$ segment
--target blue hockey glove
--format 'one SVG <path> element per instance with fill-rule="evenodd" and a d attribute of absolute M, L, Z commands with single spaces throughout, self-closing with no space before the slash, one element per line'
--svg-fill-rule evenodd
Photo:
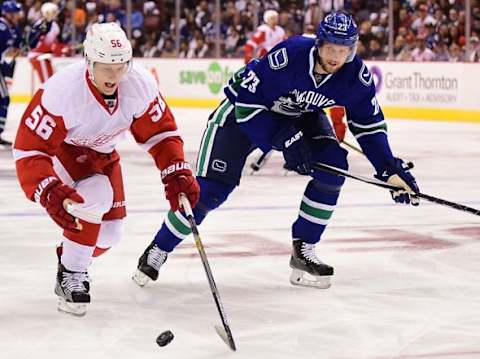
<path fill-rule="evenodd" d="M 394 201 L 398 203 L 404 203 L 408 204 L 410 203 L 415 206 L 419 206 L 419 198 L 416 194 L 420 192 L 415 179 L 409 170 L 409 166 L 402 160 L 398 158 L 394 158 L 394 160 L 383 170 L 381 174 L 376 174 L 375 177 L 390 184 L 404 188 L 404 190 L 394 191 L 390 191 Z"/>
<path fill-rule="evenodd" d="M 303 132 L 294 127 L 290 127 L 279 132 L 273 139 L 272 145 L 274 149 L 282 151 L 285 161 L 284 169 L 285 169 L 294 171 L 302 175 L 309 175 L 313 172 L 312 157 L 310 149 L 306 142 L 305 143 Z"/>

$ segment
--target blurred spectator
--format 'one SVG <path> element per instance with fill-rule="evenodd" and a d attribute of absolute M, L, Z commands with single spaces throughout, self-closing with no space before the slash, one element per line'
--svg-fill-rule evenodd
<path fill-rule="evenodd" d="M 412 18 L 410 14 L 406 8 L 402 8 L 399 12 L 399 19 L 398 26 L 401 27 L 410 28 L 412 23 Z"/>
<path fill-rule="evenodd" d="M 198 28 L 202 29 L 209 21 L 211 17 L 211 14 L 209 10 L 208 2 L 204 0 L 202 0 L 198 6 L 195 18 L 195 23 Z"/>
<path fill-rule="evenodd" d="M 438 26 L 438 25 L 447 21 L 447 19 L 442 9 L 441 8 L 437 8 L 434 12 L 434 14 L 433 16 L 435 21 L 435 25 Z"/>
<path fill-rule="evenodd" d="M 184 41 L 183 40 L 180 44 L 179 53 L 179 57 L 182 58 L 186 58 L 188 54 L 189 50 L 189 47 L 188 42 Z"/>
<path fill-rule="evenodd" d="M 446 45 L 442 40 L 435 42 L 433 48 L 434 57 L 433 61 L 441 61 L 445 62 L 449 61 L 449 53 Z"/>
<path fill-rule="evenodd" d="M 280 6 L 278 1 L 276 0 L 264 0 L 263 2 L 263 6 L 264 10 L 274 10 L 278 12 L 280 10 Z"/>
<path fill-rule="evenodd" d="M 449 48 L 449 61 L 452 62 L 459 62 L 463 61 L 464 58 L 460 47 L 458 44 L 454 43 L 452 43 Z"/>
<path fill-rule="evenodd" d="M 175 53 L 175 48 L 173 40 L 171 38 L 167 38 L 164 43 L 163 48 L 161 52 L 161 57 L 168 58 L 176 58 L 177 56 L 176 51 Z"/>
<path fill-rule="evenodd" d="M 204 36 L 201 30 L 200 29 L 196 29 L 195 31 L 194 29 L 194 33 L 193 37 L 189 43 L 189 50 L 188 54 L 194 54 L 197 50 L 197 52 L 201 49 L 198 45 L 198 43 L 201 43 L 202 48 L 205 45 Z M 191 55 L 187 55 L 187 57 L 197 57 L 192 55 Z"/>
<path fill-rule="evenodd" d="M 428 13 L 428 7 L 426 4 L 422 4 L 420 5 L 419 5 L 418 9 L 415 14 L 416 15 L 416 19 L 412 23 L 411 27 L 415 32 L 416 30 L 417 35 L 420 36 L 426 37 L 426 28 L 427 24 L 433 24 L 435 23 L 435 19 Z"/>
<path fill-rule="evenodd" d="M 161 15 L 159 9 L 154 1 L 146 1 L 143 6 L 143 14 L 140 13 L 143 19 L 142 24 L 140 24 L 140 18 L 138 19 L 140 28 L 143 26 L 143 30 L 147 33 L 153 33 L 157 31 L 161 30 Z M 132 28 L 133 26 L 133 18 L 132 20 Z"/>
<path fill-rule="evenodd" d="M 469 49 L 467 61 L 472 62 L 480 62 L 480 39 L 476 36 L 472 36 L 470 39 L 470 49 Z"/>
<path fill-rule="evenodd" d="M 368 20 L 361 23 L 359 30 L 359 41 L 366 47 L 364 48 L 368 48 L 371 40 L 375 38 L 375 36 L 372 32 L 372 26 L 371 22 Z"/>
<path fill-rule="evenodd" d="M 225 41 L 225 53 L 227 57 L 231 57 L 235 55 L 240 38 L 238 33 L 234 26 L 230 26 L 227 31 L 227 33 Z"/>
<path fill-rule="evenodd" d="M 362 42 L 358 42 L 357 49 L 357 55 L 363 59 L 368 59 L 365 46 L 364 45 Z"/>
<path fill-rule="evenodd" d="M 459 16 L 457 11 L 455 8 L 451 8 L 448 13 L 448 17 L 449 21 L 450 24 L 456 27 L 459 25 Z"/>
<path fill-rule="evenodd" d="M 333 0 L 327 1 L 323 0 L 319 0 L 319 1 L 321 4 L 322 10 L 324 13 L 328 13 L 334 10 L 338 10 L 343 9 L 345 4 L 344 0 Z"/>
<path fill-rule="evenodd" d="M 37 0 L 33 3 L 33 5 L 28 11 L 27 17 L 27 21 L 29 25 L 33 25 L 36 21 L 40 19 L 41 15 L 41 11 L 42 1 L 38 0 Z"/>
<path fill-rule="evenodd" d="M 202 37 L 195 39 L 194 46 L 189 46 L 189 50 L 187 54 L 188 59 L 189 58 L 202 58 L 210 56 L 209 52 L 209 48 L 207 44 L 204 41 L 203 37 Z"/>
<path fill-rule="evenodd" d="M 305 13 L 304 9 L 300 7 L 296 2 L 292 1 L 289 6 L 289 8 L 285 11 L 289 16 L 287 23 L 280 22 L 280 26 L 282 26 L 286 31 L 290 30 L 294 34 L 301 34 L 303 30 L 304 26 L 304 21 Z M 315 28 L 318 26 L 318 22 L 317 24 L 312 24 Z"/>
<path fill-rule="evenodd" d="M 416 45 L 411 54 L 412 60 L 415 61 L 419 62 L 424 61 L 433 61 L 434 57 L 434 52 L 427 47 L 426 48 L 426 43 L 425 38 L 418 36 L 415 42 Z"/>
<path fill-rule="evenodd" d="M 317 0 L 308 0 L 308 6 L 304 16 L 304 26 L 309 25 L 318 26 L 318 25 L 323 17 L 323 11 L 320 7 Z"/>
<path fill-rule="evenodd" d="M 245 0 L 239 0 L 235 1 L 235 8 L 240 12 L 245 10 L 246 9 L 247 1 Z"/>
<path fill-rule="evenodd" d="M 451 41 L 451 42 L 459 44 L 460 33 L 460 30 L 455 25 L 451 24 L 449 26 L 449 34 Z"/>
<path fill-rule="evenodd" d="M 155 47 L 155 43 L 152 39 L 148 39 L 142 47 L 141 51 L 144 58 L 151 58 L 158 57 L 160 56 L 160 52 L 156 46 Z"/>
<path fill-rule="evenodd" d="M 285 36 L 302 34 L 307 25 L 312 25 L 315 29 L 322 17 L 333 9 L 345 9 L 354 15 L 360 31 L 359 53 L 366 59 L 373 55 L 376 59 L 385 58 L 388 51 L 388 0 L 226 0 L 221 2 L 220 26 L 221 56 L 232 57 L 242 57 L 243 47 L 258 29 L 259 22 L 267 10 L 274 10 L 278 12 L 278 25 L 284 29 Z M 217 36 L 215 4 L 214 0 L 182 0 L 179 23 L 175 22 L 175 0 L 133 0 L 132 5 L 132 33 L 135 54 L 143 54 L 147 48 L 150 56 L 173 56 L 177 50 L 164 50 L 166 39 L 170 39 L 168 43 L 168 49 L 173 47 L 178 25 L 180 33 L 180 47 L 177 52 L 182 56 L 187 57 L 189 53 L 196 57 L 204 53 L 210 56 Z M 472 53 L 477 51 L 466 49 L 465 28 L 465 0 L 393 0 L 394 14 L 394 58 L 400 61 L 409 60 L 417 36 L 423 37 L 427 43 L 426 46 L 433 50 L 437 59 L 437 51 L 444 53 L 445 48 L 456 53 L 459 46 L 460 56 L 454 57 L 469 60 Z M 86 29 L 94 22 L 114 21 L 120 23 L 126 30 L 125 1 L 121 0 L 49 0 L 58 4 L 62 11 L 59 17 L 60 34 L 59 42 L 80 44 L 84 38 Z M 39 17 L 40 6 L 47 0 L 23 0 L 25 19 L 22 24 L 26 33 Z M 479 36 L 475 31 L 480 31 L 480 0 L 471 0 L 471 13 L 472 35 Z M 72 31 L 75 26 L 75 39 Z M 186 50 L 185 43 L 191 46 Z M 199 41 L 198 31 L 202 35 Z M 199 48 L 198 41 L 202 42 Z"/>
<path fill-rule="evenodd" d="M 477 1 L 472 4 L 472 26 L 475 31 L 480 31 L 480 1 Z"/>
<path fill-rule="evenodd" d="M 386 54 L 382 50 L 379 40 L 376 38 L 372 38 L 369 43 L 369 46 L 367 50 L 367 58 L 373 60 L 383 60 L 386 58 Z"/>
<path fill-rule="evenodd" d="M 435 41 L 439 42 L 440 41 L 447 45 L 448 46 L 451 44 L 452 40 L 450 34 L 449 29 L 447 24 L 441 24 L 437 32 L 434 36 L 435 37 Z"/>
<path fill-rule="evenodd" d="M 76 30 L 80 32 L 80 33 L 84 30 L 86 23 L 87 18 L 87 14 L 85 10 L 83 8 L 79 8 L 77 7 L 74 12 L 74 24 L 76 28 Z"/>
<path fill-rule="evenodd" d="M 397 61 L 406 61 L 411 60 L 411 52 L 409 47 L 405 39 L 402 35 L 397 35 L 394 42 L 394 47 L 393 51 L 394 59 Z"/>
<path fill-rule="evenodd" d="M 125 12 L 122 6 L 122 4 L 120 0 L 108 0 L 106 5 L 102 13 L 99 17 L 99 21 L 104 22 L 110 22 L 117 21 L 121 24 L 125 15 Z"/>

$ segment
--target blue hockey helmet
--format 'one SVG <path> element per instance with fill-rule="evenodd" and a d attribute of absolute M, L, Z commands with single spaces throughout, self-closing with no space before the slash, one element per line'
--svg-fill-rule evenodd
<path fill-rule="evenodd" d="M 358 39 L 359 37 L 356 24 L 351 15 L 343 11 L 336 11 L 326 15 L 319 25 L 316 32 L 317 40 L 317 47 L 321 47 L 325 41 L 327 42 L 339 45 L 349 46 L 351 50 L 346 62 L 352 61 L 355 55 Z"/>
<path fill-rule="evenodd" d="M 6 0 L 8 1 L 4 1 L 1 6 L 1 12 L 2 14 L 9 13 L 16 13 L 21 11 L 22 10 L 22 6 L 14 0 Z"/>

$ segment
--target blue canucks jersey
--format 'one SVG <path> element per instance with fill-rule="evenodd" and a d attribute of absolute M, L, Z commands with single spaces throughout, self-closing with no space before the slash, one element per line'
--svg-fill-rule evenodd
<path fill-rule="evenodd" d="M 237 122 L 252 140 L 263 149 L 268 147 L 273 137 L 281 127 L 302 120 L 302 114 L 321 111 L 327 107 L 342 106 L 346 108 L 349 129 L 353 133 L 377 171 L 393 158 L 388 142 L 384 116 L 375 96 L 375 85 L 371 74 L 366 66 L 358 56 L 335 73 L 319 76 L 314 73 L 317 52 L 314 39 L 299 36 L 295 36 L 284 41 L 276 46 L 261 60 L 250 63 L 244 68 L 235 73 L 224 91 L 230 102 L 235 104 L 235 117 Z"/>
<path fill-rule="evenodd" d="M 10 25 L 4 18 L 0 17 L 0 64 L 2 72 L 5 76 L 7 74 L 11 76 L 12 75 L 6 72 L 10 72 L 10 71 L 13 66 L 11 63 L 7 63 L 7 59 L 5 59 L 4 54 L 11 48 L 20 48 L 22 39 L 21 33 L 18 27 Z"/>

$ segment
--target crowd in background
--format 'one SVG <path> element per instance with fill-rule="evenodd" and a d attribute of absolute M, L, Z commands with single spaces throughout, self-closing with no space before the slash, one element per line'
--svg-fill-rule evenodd
<path fill-rule="evenodd" d="M 342 8 L 353 14 L 359 28 L 360 37 L 358 52 L 363 59 L 409 61 L 480 61 L 480 0 L 471 0 L 472 30 L 470 41 L 470 49 L 466 49 L 465 24 L 465 0 L 394 0 L 394 38 L 393 59 L 388 58 L 388 0 L 267 0 L 263 1 L 245 0 L 221 0 L 220 24 L 221 57 L 242 57 L 243 46 L 261 21 L 263 12 L 272 8 L 279 13 L 279 25 L 283 27 L 288 36 L 305 33 L 312 33 L 323 16 L 334 8 Z M 216 29 L 215 0 L 182 0 L 179 27 L 180 39 L 176 42 L 175 0 L 138 1 L 132 0 L 132 42 L 135 57 L 169 57 L 198 58 L 214 56 Z M 62 10 L 58 20 L 61 27 L 60 41 L 69 44 L 82 42 L 87 28 L 90 23 L 116 21 L 126 28 L 125 2 L 121 0 L 54 0 Z M 24 0 L 23 4 L 25 16 L 22 25 L 26 31 L 39 18 L 42 0 Z"/>

